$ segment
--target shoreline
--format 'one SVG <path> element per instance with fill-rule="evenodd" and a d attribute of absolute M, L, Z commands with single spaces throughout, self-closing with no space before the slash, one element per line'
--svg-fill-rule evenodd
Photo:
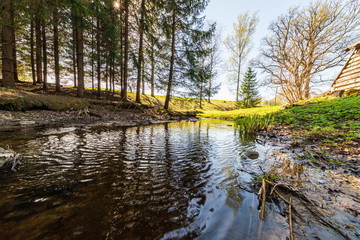
<path fill-rule="evenodd" d="M 101 126 L 108 127 L 127 127 L 142 126 L 146 125 L 177 121 L 198 119 L 196 115 L 190 114 L 174 113 L 170 114 L 165 112 L 161 113 L 158 108 L 153 108 L 145 110 L 137 109 L 120 109 L 120 111 L 112 111 L 110 106 L 91 106 L 82 110 L 76 111 L 75 110 L 62 112 L 47 110 L 12 111 L 8 111 L 0 110 L 0 132 L 12 132 L 30 128 L 46 128 L 69 127 Z"/>

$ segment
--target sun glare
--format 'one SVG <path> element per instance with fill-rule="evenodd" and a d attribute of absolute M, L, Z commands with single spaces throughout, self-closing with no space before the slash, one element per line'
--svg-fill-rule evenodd
<path fill-rule="evenodd" d="M 119 9 L 120 7 L 120 3 L 117 1 L 115 1 L 114 4 L 114 8 Z"/>

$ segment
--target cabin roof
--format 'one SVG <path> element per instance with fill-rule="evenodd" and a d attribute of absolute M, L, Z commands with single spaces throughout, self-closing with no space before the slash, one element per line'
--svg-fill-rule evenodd
<path fill-rule="evenodd" d="M 334 87 L 337 81 L 340 77 L 343 72 L 347 67 L 351 59 L 356 52 L 359 52 L 356 50 L 360 49 L 360 40 L 358 40 L 358 41 L 350 45 L 346 48 L 345 47 L 344 51 L 352 51 L 348 59 L 344 65 L 339 73 L 334 80 L 334 81 L 331 87 Z"/>
<path fill-rule="evenodd" d="M 355 49 L 359 49 L 360 47 L 360 40 L 352 44 L 345 48 L 345 51 L 350 51 L 355 48 Z"/>

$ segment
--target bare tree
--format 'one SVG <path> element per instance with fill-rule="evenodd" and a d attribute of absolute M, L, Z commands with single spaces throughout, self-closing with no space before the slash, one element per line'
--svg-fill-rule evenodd
<path fill-rule="evenodd" d="M 310 97 L 310 89 L 311 85 L 321 73 L 342 63 L 345 57 L 342 50 L 357 37 L 356 31 L 359 30 L 360 8 L 359 0 L 344 2 L 332 0 L 326 1 L 319 0 L 303 8 L 293 8 L 289 10 L 287 14 L 279 17 L 269 28 L 271 35 L 264 39 L 263 47 L 257 65 L 260 68 L 269 76 L 267 83 L 280 87 L 282 95 L 291 103 Z"/>
<path fill-rule="evenodd" d="M 234 31 L 232 35 L 228 35 L 224 42 L 225 45 L 231 53 L 231 56 L 229 60 L 229 69 L 233 74 L 230 75 L 232 79 L 230 80 L 235 80 L 236 84 L 236 101 L 240 100 L 239 99 L 240 78 L 241 74 L 241 67 L 251 48 L 251 38 L 255 32 L 256 26 L 259 20 L 258 16 L 256 11 L 251 17 L 248 13 L 239 15 L 237 22 L 234 23 Z"/>

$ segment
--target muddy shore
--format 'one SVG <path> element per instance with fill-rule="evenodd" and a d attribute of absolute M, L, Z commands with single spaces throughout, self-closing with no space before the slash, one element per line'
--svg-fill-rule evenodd
<path fill-rule="evenodd" d="M 77 127 L 92 126 L 111 126 L 116 127 L 145 125 L 170 121 L 186 120 L 191 119 L 196 119 L 196 115 L 189 114 L 173 113 L 170 114 L 162 111 L 158 108 L 138 109 L 115 109 L 111 106 L 103 105 L 93 105 L 88 108 L 76 111 L 70 110 L 62 112 L 60 111 L 38 110 L 22 111 L 8 111 L 0 110 L 0 132 L 15 131 L 26 128 L 57 127 L 65 127 L 73 126 Z"/>
<path fill-rule="evenodd" d="M 348 214 L 360 220 L 360 150 L 359 146 L 347 146 L 346 151 L 337 149 L 329 149 L 322 145 L 316 142 L 309 144 L 306 139 L 299 136 L 297 132 L 284 128 L 276 128 L 270 132 L 262 134 L 262 141 L 266 144 L 271 146 L 272 151 L 268 153 L 268 160 L 277 163 L 270 166 L 264 166 L 264 172 L 277 177 L 276 184 L 286 186 L 283 190 L 288 197 L 293 196 L 294 205 L 300 213 L 294 217 L 299 223 L 303 221 L 302 215 L 309 217 L 318 217 L 336 231 L 342 231 L 340 226 L 347 227 L 353 225 L 344 221 L 344 215 Z M 353 234 L 359 237 L 358 233 L 355 229 Z M 346 236 L 345 239 L 351 239 Z"/>

